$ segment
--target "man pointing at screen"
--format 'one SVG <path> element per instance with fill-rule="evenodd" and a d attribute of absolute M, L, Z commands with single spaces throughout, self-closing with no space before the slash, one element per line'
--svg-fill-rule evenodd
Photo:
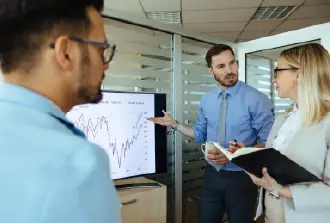
<path fill-rule="evenodd" d="M 197 142 L 202 142 L 209 141 L 218 142 L 227 149 L 230 145 L 229 141 L 234 139 L 245 144 L 247 146 L 264 147 L 266 141 L 274 121 L 273 106 L 268 97 L 255 89 L 238 80 L 238 65 L 231 47 L 224 45 L 216 45 L 207 52 L 206 59 L 208 70 L 214 77 L 218 85 L 214 90 L 203 96 L 200 105 L 197 122 L 193 127 L 179 123 L 178 121 L 174 120 L 163 110 L 164 117 L 150 118 L 148 119 L 154 123 L 170 127 L 193 139 Z M 227 211 L 230 223 L 242 223 L 251 222 L 253 218 L 253 211 L 256 203 L 257 195 L 257 188 L 241 168 L 229 162 L 223 154 L 214 148 L 207 156 L 208 164 L 205 173 L 201 199 L 200 223 L 219 223 L 226 211 Z"/>

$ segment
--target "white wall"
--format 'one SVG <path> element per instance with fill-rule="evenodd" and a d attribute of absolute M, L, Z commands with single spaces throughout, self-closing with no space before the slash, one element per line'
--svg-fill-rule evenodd
<path fill-rule="evenodd" d="M 276 35 L 258 39 L 252 41 L 241 43 L 237 45 L 238 58 L 239 62 L 239 79 L 245 82 L 245 54 L 257 51 L 270 49 L 284 46 L 302 42 L 306 42 L 318 39 L 321 39 L 321 43 L 330 53 L 330 23 L 324 23 L 326 24 L 317 25 L 298 30 L 283 33 Z"/>

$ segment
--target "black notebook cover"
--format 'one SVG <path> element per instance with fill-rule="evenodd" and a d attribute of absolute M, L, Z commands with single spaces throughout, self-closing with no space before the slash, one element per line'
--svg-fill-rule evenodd
<path fill-rule="evenodd" d="M 266 167 L 270 176 L 274 178 L 279 184 L 284 185 L 306 182 L 320 181 L 320 179 L 299 165 L 282 154 L 278 151 L 272 148 L 262 149 L 248 154 L 242 155 L 232 159 L 231 162 L 260 178 L 263 176 L 262 172 L 262 168 Z"/>

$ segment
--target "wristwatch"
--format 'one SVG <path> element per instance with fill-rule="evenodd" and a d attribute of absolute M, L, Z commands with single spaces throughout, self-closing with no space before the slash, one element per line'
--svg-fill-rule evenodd
<path fill-rule="evenodd" d="M 177 127 L 179 123 L 176 119 L 175 121 L 175 124 L 173 128 L 171 125 L 172 130 L 176 131 L 177 130 L 179 129 Z"/>
<path fill-rule="evenodd" d="M 274 186 L 273 190 L 269 192 L 269 196 L 276 199 L 280 199 L 280 197 L 279 193 L 282 187 L 280 184 L 276 183 Z"/>

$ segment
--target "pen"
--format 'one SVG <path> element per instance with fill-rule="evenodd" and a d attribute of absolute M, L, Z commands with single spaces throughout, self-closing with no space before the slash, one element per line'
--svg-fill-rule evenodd
<path fill-rule="evenodd" d="M 237 140 L 235 139 L 232 140 L 235 142 L 234 146 L 237 147 L 238 145 L 237 144 Z"/>

